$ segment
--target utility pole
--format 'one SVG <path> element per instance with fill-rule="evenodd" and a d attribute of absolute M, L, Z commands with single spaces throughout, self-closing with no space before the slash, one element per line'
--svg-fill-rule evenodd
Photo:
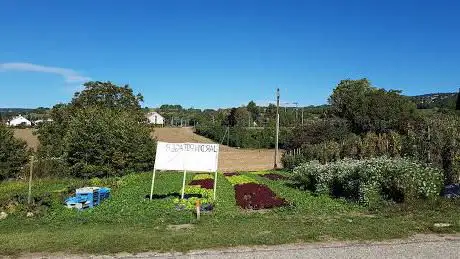
<path fill-rule="evenodd" d="M 277 100 L 276 119 L 276 130 L 275 141 L 275 145 L 274 164 L 274 169 L 277 169 L 278 167 L 277 163 L 278 151 L 279 133 L 279 123 L 280 119 L 279 114 L 279 109 L 280 95 L 279 88 L 277 88 L 276 96 Z"/>

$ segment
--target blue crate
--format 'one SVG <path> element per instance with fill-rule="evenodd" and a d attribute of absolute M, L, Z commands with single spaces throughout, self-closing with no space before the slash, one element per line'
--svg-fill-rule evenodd
<path fill-rule="evenodd" d="M 81 209 L 92 208 L 100 204 L 104 200 L 110 198 L 110 189 L 105 187 L 83 187 L 85 188 L 80 188 L 76 190 L 76 196 L 68 198 L 65 202 L 68 208 L 74 208 Z"/>

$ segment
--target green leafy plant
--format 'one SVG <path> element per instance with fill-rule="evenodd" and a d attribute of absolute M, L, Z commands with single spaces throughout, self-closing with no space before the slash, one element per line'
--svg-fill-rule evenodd
<path fill-rule="evenodd" d="M 196 174 L 193 176 L 193 180 L 198 180 L 213 179 L 214 177 L 210 174 L 203 174 L 199 173 L 201 174 Z"/>
<path fill-rule="evenodd" d="M 236 185 L 248 183 L 257 183 L 257 181 L 248 176 L 244 175 L 235 175 L 233 176 L 226 177 L 226 178 L 232 185 Z"/>
<path fill-rule="evenodd" d="M 361 160 L 346 159 L 331 163 L 326 164 L 322 164 L 317 161 L 308 162 L 294 169 L 290 179 L 298 186 L 311 191 L 317 194 L 323 194 L 338 197 L 342 197 L 365 204 L 375 203 L 380 200 L 403 201 L 408 201 L 420 198 L 426 198 L 431 199 L 438 196 L 442 187 L 442 172 L 438 169 L 404 158 L 395 158 L 379 157 Z"/>

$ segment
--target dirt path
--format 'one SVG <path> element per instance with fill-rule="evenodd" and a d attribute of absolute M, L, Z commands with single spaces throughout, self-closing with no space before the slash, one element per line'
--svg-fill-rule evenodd
<path fill-rule="evenodd" d="M 226 172 L 229 171 L 253 171 L 271 169 L 273 168 L 274 156 L 274 150 L 264 149 L 242 149 L 232 148 L 221 144 L 220 148 L 219 165 L 219 169 Z M 158 140 L 168 142 L 184 142 L 207 143 L 214 143 L 213 141 L 194 133 L 192 128 L 156 128 L 154 135 Z M 279 155 L 278 160 L 279 162 L 280 157 Z"/>
<path fill-rule="evenodd" d="M 237 149 L 222 145 L 220 146 L 219 169 L 222 171 L 253 171 L 271 169 L 273 168 L 274 153 L 274 149 Z M 213 141 L 194 133 L 192 128 L 156 128 L 153 135 L 159 140 L 162 141 L 176 143 L 184 142 L 201 143 L 214 143 Z M 15 137 L 25 140 L 28 144 L 29 147 L 36 149 L 39 143 L 37 137 L 33 133 L 33 129 L 15 129 L 14 131 Z M 278 158 L 278 163 L 280 166 L 280 155 Z"/>

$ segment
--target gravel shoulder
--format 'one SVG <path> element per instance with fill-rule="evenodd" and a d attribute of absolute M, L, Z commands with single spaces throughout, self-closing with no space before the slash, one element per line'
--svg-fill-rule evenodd
<path fill-rule="evenodd" d="M 121 253 L 113 255 L 71 255 L 63 253 L 53 254 L 29 254 L 20 256 L 19 258 L 72 258 L 76 259 L 85 258 L 259 258 L 263 259 L 276 258 L 386 258 L 460 258 L 460 234 L 454 235 L 431 235 L 416 235 L 408 239 L 400 239 L 381 242 L 337 242 L 323 243 L 301 244 L 294 244 L 270 246 L 238 247 L 222 249 L 202 250 L 197 250 L 186 253 L 158 253 L 150 252 L 134 254 L 125 253 Z"/>

